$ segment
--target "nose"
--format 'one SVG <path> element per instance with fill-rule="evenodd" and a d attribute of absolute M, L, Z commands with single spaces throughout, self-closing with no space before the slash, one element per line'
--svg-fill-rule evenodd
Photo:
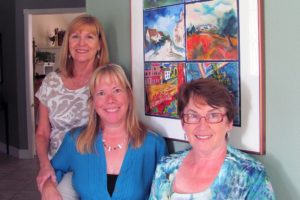
<path fill-rule="evenodd" d="M 201 126 L 207 126 L 208 124 L 207 120 L 206 122 L 206 117 L 205 116 L 201 116 L 199 119 L 199 121 L 198 125 Z"/>
<path fill-rule="evenodd" d="M 107 103 L 113 103 L 115 100 L 115 96 L 112 94 L 108 94 L 106 100 Z"/>
<path fill-rule="evenodd" d="M 80 37 L 79 42 L 80 45 L 84 45 L 85 43 L 85 38 L 84 37 Z"/>

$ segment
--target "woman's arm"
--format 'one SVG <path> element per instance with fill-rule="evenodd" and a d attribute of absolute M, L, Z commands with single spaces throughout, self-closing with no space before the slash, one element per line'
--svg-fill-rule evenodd
<path fill-rule="evenodd" d="M 275 195 L 270 181 L 268 176 L 267 176 L 265 171 L 260 172 L 255 178 L 247 195 L 247 200 L 254 199 L 271 200 L 275 200 Z"/>
<path fill-rule="evenodd" d="M 44 184 L 44 186 L 41 192 L 41 199 L 44 200 L 63 200 L 63 199 L 56 187 L 57 184 L 51 180 L 49 179 L 47 179 Z"/>
<path fill-rule="evenodd" d="M 49 115 L 48 108 L 45 106 L 40 102 L 39 107 L 39 117 L 38 126 L 36 132 L 36 146 L 37 154 L 39 159 L 40 169 L 38 175 L 36 179 L 39 191 L 42 192 L 43 184 L 44 186 L 45 181 L 50 177 L 53 182 L 57 182 L 56 181 L 55 173 L 50 163 L 50 161 L 48 157 L 48 152 L 50 137 L 50 128 Z"/>
<path fill-rule="evenodd" d="M 157 144 L 157 159 L 158 157 L 157 164 L 160 161 L 163 156 L 167 156 L 169 153 L 168 154 L 168 149 L 164 138 L 162 136 Z"/>

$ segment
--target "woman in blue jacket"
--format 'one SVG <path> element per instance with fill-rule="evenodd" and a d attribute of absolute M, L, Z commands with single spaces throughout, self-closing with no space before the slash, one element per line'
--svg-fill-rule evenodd
<path fill-rule="evenodd" d="M 149 131 L 138 119 L 135 107 L 132 89 L 122 68 L 115 64 L 109 64 L 98 68 L 93 74 L 90 83 L 90 93 L 89 106 L 90 112 L 87 126 L 70 131 L 65 137 L 63 142 L 59 150 L 51 162 L 56 173 L 58 183 L 64 174 L 69 171 L 73 172 L 72 180 L 73 186 L 79 195 L 81 199 L 86 200 L 126 199 L 137 200 L 148 199 L 152 181 L 156 166 L 161 157 L 167 154 L 167 149 L 164 139 L 157 134 Z M 60 199 L 59 194 L 55 188 L 55 184 L 49 179 L 44 187 L 42 197 L 45 199 Z"/>

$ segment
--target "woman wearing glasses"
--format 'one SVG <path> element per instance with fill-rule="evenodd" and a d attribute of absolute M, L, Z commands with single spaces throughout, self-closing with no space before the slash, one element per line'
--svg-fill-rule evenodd
<path fill-rule="evenodd" d="M 179 152 L 163 158 L 157 167 L 154 180 L 152 184 L 150 199 L 165 200 L 169 199 L 173 200 L 216 199 L 275 199 L 271 184 L 267 176 L 263 165 L 248 155 L 234 148 L 227 143 L 228 132 L 232 129 L 235 108 L 232 101 L 232 97 L 225 87 L 216 80 L 208 78 L 206 79 L 199 79 L 183 85 L 178 96 L 178 110 L 182 125 L 191 146 L 189 150 Z"/>

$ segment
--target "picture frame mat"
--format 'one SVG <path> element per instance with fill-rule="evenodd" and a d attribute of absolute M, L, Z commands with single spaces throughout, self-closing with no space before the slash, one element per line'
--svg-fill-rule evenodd
<path fill-rule="evenodd" d="M 235 147 L 244 151 L 256 154 L 265 154 L 265 140 L 264 97 L 264 78 L 262 24 L 262 1 L 258 0 L 250 0 L 248 1 L 239 1 L 240 48 L 240 61 L 241 115 L 241 127 L 234 127 L 230 132 L 229 143 Z M 135 95 L 139 116 L 143 122 L 153 130 L 167 138 L 183 141 L 185 141 L 184 132 L 182 129 L 180 120 L 160 117 L 150 116 L 145 115 L 144 79 L 143 30 L 143 1 L 131 0 L 131 69 L 133 89 Z"/>

